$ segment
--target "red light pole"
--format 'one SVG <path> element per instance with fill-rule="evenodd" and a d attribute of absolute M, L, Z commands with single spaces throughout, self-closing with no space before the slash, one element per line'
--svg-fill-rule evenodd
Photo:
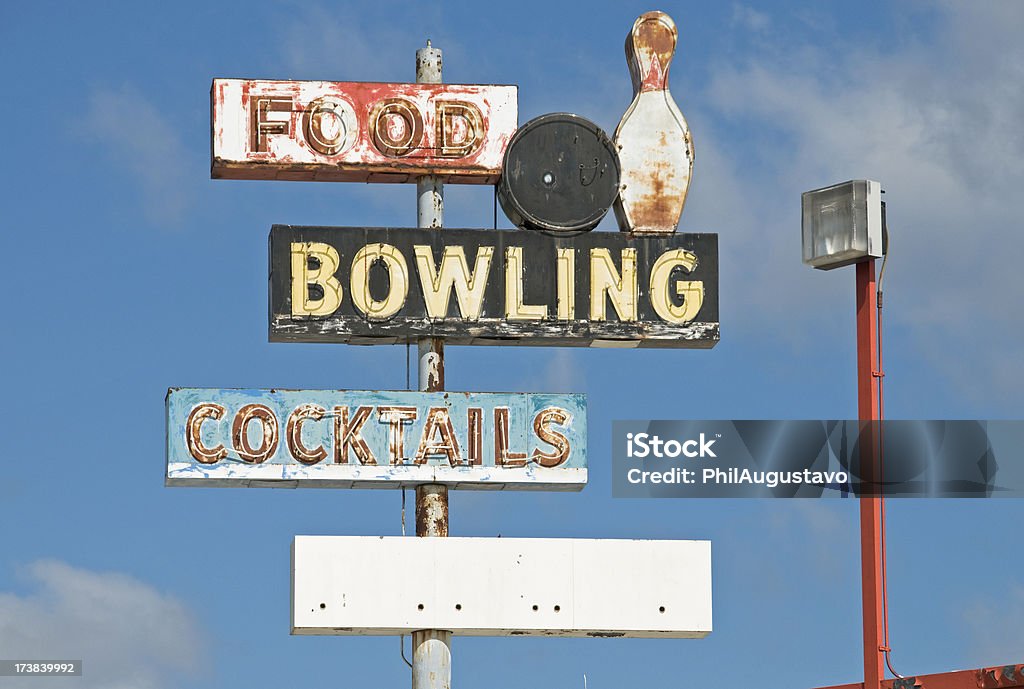
<path fill-rule="evenodd" d="M 878 352 L 878 324 L 875 300 L 876 291 L 875 258 L 856 263 L 856 311 L 858 415 L 863 431 L 866 423 L 867 435 L 861 435 L 871 442 L 860 442 L 862 473 L 866 482 L 875 482 L 880 476 L 878 445 L 875 434 L 879 429 L 875 422 L 880 419 L 879 384 L 882 373 L 879 369 Z M 883 654 L 886 650 L 884 642 L 884 626 L 882 518 L 883 498 L 879 495 L 860 496 L 861 555 L 864 673 L 864 689 L 881 689 L 884 676 Z"/>
<path fill-rule="evenodd" d="M 869 180 L 852 181 L 804 193 L 802 197 L 803 261 L 823 271 L 856 263 L 856 315 L 858 414 L 860 425 L 860 514 L 864 682 L 834 686 L 824 689 L 1024 689 L 1024 665 L 1014 664 L 988 668 L 885 679 L 884 670 L 888 652 L 887 611 L 885 572 L 882 431 L 881 360 L 879 330 L 880 295 L 876 289 L 875 260 L 884 254 L 884 210 L 879 183 Z"/>
<path fill-rule="evenodd" d="M 884 215 L 881 185 L 873 180 L 853 180 L 808 192 L 802 194 L 802 250 L 804 263 L 825 271 L 853 264 L 856 269 L 856 320 L 858 415 L 860 423 L 860 475 L 862 490 L 859 495 L 860 506 L 864 689 L 882 689 L 886 644 L 883 500 L 881 489 L 881 433 L 880 358 L 877 290 L 874 261 L 884 253 Z"/>

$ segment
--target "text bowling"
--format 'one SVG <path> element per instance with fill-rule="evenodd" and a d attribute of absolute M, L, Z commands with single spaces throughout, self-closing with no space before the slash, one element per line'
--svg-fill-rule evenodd
<path fill-rule="evenodd" d="M 609 320 L 608 302 L 621 322 L 637 321 L 640 290 L 636 248 L 625 248 L 614 253 L 610 248 L 595 247 L 586 252 L 564 247 L 553 248 L 556 288 L 552 303 L 526 303 L 524 281 L 527 270 L 521 246 L 507 246 L 499 257 L 492 246 L 478 246 L 471 265 L 462 246 L 445 246 L 439 259 L 429 245 L 414 245 L 411 257 L 392 245 L 377 242 L 363 245 L 347 263 L 333 245 L 322 242 L 291 242 L 291 316 L 299 318 L 327 317 L 339 310 L 347 294 L 357 312 L 370 320 L 385 320 L 397 315 L 405 305 L 411 288 L 420 290 L 428 319 L 446 319 L 452 294 L 456 299 L 459 318 L 465 321 L 480 320 L 488 280 L 503 280 L 504 291 L 503 318 L 513 321 L 572 320 L 582 318 L 599 322 Z M 682 324 L 694 320 L 704 301 L 703 281 L 679 279 L 677 269 L 689 274 L 697 265 L 697 255 L 682 248 L 665 250 L 651 264 L 647 284 L 643 286 L 654 312 L 666 323 Z M 577 314 L 576 293 L 577 260 L 589 262 L 589 306 L 583 305 L 584 313 Z M 386 292 L 375 295 L 371 288 L 371 270 L 385 271 Z M 415 282 L 410 267 L 415 267 Z"/>

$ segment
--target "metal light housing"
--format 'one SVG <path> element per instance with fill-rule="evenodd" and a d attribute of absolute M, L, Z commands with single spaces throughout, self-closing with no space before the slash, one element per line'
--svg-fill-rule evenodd
<path fill-rule="evenodd" d="M 852 180 L 844 183 L 802 193 L 802 240 L 803 262 L 818 269 L 828 270 L 883 256 L 883 208 L 881 184 L 871 180 Z"/>

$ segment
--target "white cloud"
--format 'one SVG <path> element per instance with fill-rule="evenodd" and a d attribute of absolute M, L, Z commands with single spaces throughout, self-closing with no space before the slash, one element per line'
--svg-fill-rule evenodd
<path fill-rule="evenodd" d="M 292 72 L 290 78 L 348 81 L 415 81 L 415 51 L 425 45 L 423 25 L 437 25 L 438 8 L 420 7 L 415 18 L 375 25 L 359 15 L 365 13 L 353 8 L 346 10 L 334 5 L 329 7 L 314 4 L 304 6 L 300 11 L 293 13 L 284 25 L 282 37 L 279 42 L 286 65 Z M 447 36 L 441 43 L 446 58 L 459 47 Z"/>
<path fill-rule="evenodd" d="M 937 13 L 934 35 L 909 39 L 896 46 L 864 44 L 862 38 L 837 35 L 826 49 L 779 32 L 747 62 L 718 65 L 712 72 L 700 117 L 707 127 L 698 132 L 695 189 L 710 198 L 693 203 L 695 216 L 713 218 L 723 236 L 723 282 L 728 279 L 726 261 L 743 261 L 742 282 L 727 288 L 741 292 L 738 320 L 757 327 L 787 316 L 791 332 L 811 333 L 809 324 L 795 312 L 821 317 L 828 304 L 850 291 L 852 280 L 828 280 L 799 265 L 799 192 L 846 179 L 868 177 L 880 180 L 886 190 L 893 251 L 886 279 L 888 318 L 909 333 L 909 339 L 936 368 L 952 371 L 963 389 L 995 402 L 1020 401 L 1024 375 L 1021 366 L 997 364 L 1015 361 L 1024 321 L 1007 317 L 1024 298 L 1024 284 L 1018 264 L 1022 246 L 1016 200 L 1024 183 L 1024 136 L 1018 122 L 1024 107 L 1024 46 L 1016 37 L 1024 21 L 1024 5 L 1017 3 L 947 3 Z M 972 364 L 962 360 L 967 350 L 973 353 Z M 781 295 L 798 295 L 799 305 Z"/>
<path fill-rule="evenodd" d="M 201 664 L 201 631 L 187 608 L 179 601 L 125 574 L 96 572 L 77 568 L 58 561 L 41 561 L 28 566 L 26 573 L 37 589 L 24 595 L 0 592 L 0 648 L 5 659 L 74 659 L 83 661 L 82 679 L 74 681 L 75 686 L 108 689 L 157 689 L 174 685 L 170 679 L 197 672 Z M 39 680 L 6 678 L 4 687 L 37 686 Z"/>
<path fill-rule="evenodd" d="M 337 12 L 330 12 L 320 6 L 313 5 L 306 8 L 287 23 L 282 40 L 279 44 L 285 59 L 285 63 L 293 74 L 293 78 L 313 79 L 366 80 L 365 76 L 357 77 L 355 71 L 371 65 L 383 71 L 389 71 L 387 63 L 395 60 L 395 51 L 374 50 L 374 43 L 371 36 L 351 22 L 341 18 Z M 353 15 L 346 13 L 348 19 L 354 19 Z"/>
<path fill-rule="evenodd" d="M 766 14 L 746 5 L 735 3 L 732 9 L 732 20 L 734 24 L 741 26 L 751 31 L 758 32 L 766 30 L 771 24 L 770 17 Z"/>
<path fill-rule="evenodd" d="M 104 148 L 107 155 L 116 163 L 129 172 L 134 182 L 139 185 L 141 207 L 145 215 L 156 224 L 172 226 L 179 222 L 192 203 L 194 172 L 190 165 L 181 136 L 155 105 L 134 88 L 126 86 L 119 89 L 100 88 L 93 91 L 83 122 L 85 135 Z"/>
<path fill-rule="evenodd" d="M 841 575 L 855 557 L 856 549 L 856 529 L 852 526 L 855 500 L 814 500 L 793 499 L 770 501 L 766 506 L 766 519 L 770 528 L 768 535 L 771 540 L 768 547 L 775 552 L 798 549 L 807 555 L 812 567 L 823 577 L 834 578 Z"/>
<path fill-rule="evenodd" d="M 555 392 L 577 392 L 583 388 L 583 372 L 572 352 L 566 348 L 556 348 L 548 359 L 544 372 L 542 380 L 538 381 L 538 385 L 530 388 L 545 389 Z"/>

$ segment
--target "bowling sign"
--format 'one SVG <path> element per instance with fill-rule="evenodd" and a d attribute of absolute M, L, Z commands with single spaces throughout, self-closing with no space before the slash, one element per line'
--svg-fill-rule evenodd
<path fill-rule="evenodd" d="M 719 341 L 718 246 L 716 234 L 676 234 L 634 237 L 621 232 L 592 232 L 562 237 L 519 230 L 311 227 L 276 225 L 270 234 L 270 340 L 277 341 L 390 344 L 413 342 L 422 337 L 443 337 L 448 344 L 693 348 L 710 348 Z"/>
<path fill-rule="evenodd" d="M 586 431 L 586 400 L 582 394 L 419 392 L 407 391 L 263 390 L 172 388 L 167 392 L 167 486 L 401 488 L 426 483 L 439 483 L 458 488 L 574 491 L 582 489 L 587 480 Z"/>
<path fill-rule="evenodd" d="M 410 84 L 347 82 L 215 79 L 212 86 L 212 178 L 238 179 L 379 182 L 412 182 L 420 175 L 437 175 L 446 183 L 494 184 L 500 177 L 504 151 L 517 126 L 517 86 L 500 85 Z"/>

